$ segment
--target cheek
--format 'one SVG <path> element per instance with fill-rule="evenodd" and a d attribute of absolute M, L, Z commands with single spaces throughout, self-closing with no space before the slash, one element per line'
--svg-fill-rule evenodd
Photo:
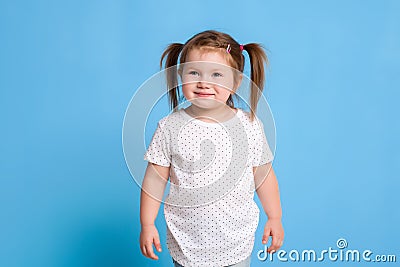
<path fill-rule="evenodd" d="M 218 97 L 222 99 L 227 99 L 231 93 L 231 91 L 226 88 L 222 87 L 220 87 L 216 90 L 218 92 L 216 93 L 220 96 Z"/>
<path fill-rule="evenodd" d="M 190 84 L 184 84 L 186 85 L 182 85 L 182 92 L 185 97 L 188 98 L 188 95 L 189 97 L 191 91 L 191 87 Z"/>
<path fill-rule="evenodd" d="M 224 96 L 228 97 L 232 91 L 234 83 L 233 77 L 229 77 L 231 76 L 224 78 L 225 79 L 220 79 L 218 82 L 218 86 L 215 88 L 217 89 L 219 94 Z"/>

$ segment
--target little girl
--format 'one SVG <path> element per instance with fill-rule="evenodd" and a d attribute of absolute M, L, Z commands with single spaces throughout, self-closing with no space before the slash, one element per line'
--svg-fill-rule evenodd
<path fill-rule="evenodd" d="M 262 124 L 255 114 L 257 105 L 264 82 L 264 66 L 267 62 L 267 57 L 260 45 L 253 43 L 241 45 L 227 34 L 215 31 L 204 31 L 194 36 L 184 44 L 175 43 L 168 46 L 161 58 L 161 67 L 164 59 L 169 88 L 168 95 L 173 112 L 160 120 L 144 157 L 148 164 L 142 186 L 140 218 L 141 223 L 140 244 L 141 252 L 148 258 L 159 259 L 153 251 L 153 244 L 158 252 L 162 252 L 158 231 L 154 225 L 166 186 L 169 179 L 171 187 L 164 205 L 164 212 L 167 225 L 167 246 L 175 266 L 250 266 L 250 257 L 254 246 L 255 234 L 259 219 L 259 208 L 253 200 L 255 189 L 268 219 L 264 229 L 263 244 L 267 244 L 269 236 L 273 238 L 268 252 L 272 253 L 282 246 L 284 233 L 281 221 L 282 214 L 277 180 L 271 165 L 273 155 L 268 145 Z M 244 64 L 244 50 L 248 53 L 251 65 L 250 112 L 235 107 L 233 97 L 242 80 Z M 178 74 L 182 81 L 182 93 L 191 105 L 186 108 L 178 109 L 180 97 L 178 82 Z"/>

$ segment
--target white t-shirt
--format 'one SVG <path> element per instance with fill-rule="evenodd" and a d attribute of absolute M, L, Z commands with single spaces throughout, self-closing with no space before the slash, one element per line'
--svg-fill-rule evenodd
<path fill-rule="evenodd" d="M 273 155 L 269 147 L 261 121 L 256 118 L 251 122 L 249 112 L 238 109 L 236 115 L 227 121 L 220 123 L 205 122 L 192 117 L 181 109 L 161 119 L 143 159 L 162 166 L 170 166 L 170 190 L 164 204 L 164 213 L 167 225 L 167 246 L 172 257 L 181 265 L 198 267 L 207 266 L 225 266 L 237 263 L 248 257 L 252 253 L 255 237 L 255 233 L 259 220 L 259 209 L 254 200 L 254 182 L 253 167 L 265 164 L 273 160 Z"/>

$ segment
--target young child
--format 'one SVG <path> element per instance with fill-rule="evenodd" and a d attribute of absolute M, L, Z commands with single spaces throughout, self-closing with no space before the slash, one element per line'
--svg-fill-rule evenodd
<path fill-rule="evenodd" d="M 161 58 L 161 66 L 165 58 L 165 67 L 168 72 L 169 100 L 174 112 L 160 120 L 144 158 L 148 163 L 142 187 L 140 218 L 141 222 L 140 245 L 142 254 L 153 259 L 159 259 L 153 251 L 153 244 L 158 252 L 161 252 L 160 238 L 155 223 L 166 185 L 169 179 L 171 188 L 164 204 L 164 212 L 167 225 L 167 246 L 175 266 L 250 266 L 250 257 L 254 246 L 255 234 L 259 220 L 259 208 L 253 200 L 255 189 L 268 219 L 261 242 L 266 244 L 270 235 L 272 239 L 268 252 L 275 252 L 282 246 L 284 233 L 281 221 L 282 214 L 277 180 L 271 165 L 273 156 L 266 139 L 262 123 L 258 119 L 255 113 L 260 94 L 264 84 L 264 66 L 267 62 L 267 57 L 261 46 L 254 43 L 241 45 L 227 34 L 215 31 L 204 31 L 194 36 L 184 44 L 175 43 L 168 46 Z M 233 97 L 241 82 L 245 60 L 243 54 L 245 50 L 249 55 L 251 67 L 250 106 L 250 112 L 234 107 Z M 186 108 L 178 109 L 180 97 L 177 75 L 182 79 L 182 94 L 192 104 Z"/>

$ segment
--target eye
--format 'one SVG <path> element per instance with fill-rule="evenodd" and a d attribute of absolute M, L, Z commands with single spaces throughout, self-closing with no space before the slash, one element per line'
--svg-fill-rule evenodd
<path fill-rule="evenodd" d="M 212 76 L 217 77 L 223 77 L 223 74 L 217 72 L 212 74 L 214 75 Z"/>
<path fill-rule="evenodd" d="M 187 74 L 194 75 L 198 75 L 200 74 L 196 71 L 189 71 L 189 73 Z"/>

